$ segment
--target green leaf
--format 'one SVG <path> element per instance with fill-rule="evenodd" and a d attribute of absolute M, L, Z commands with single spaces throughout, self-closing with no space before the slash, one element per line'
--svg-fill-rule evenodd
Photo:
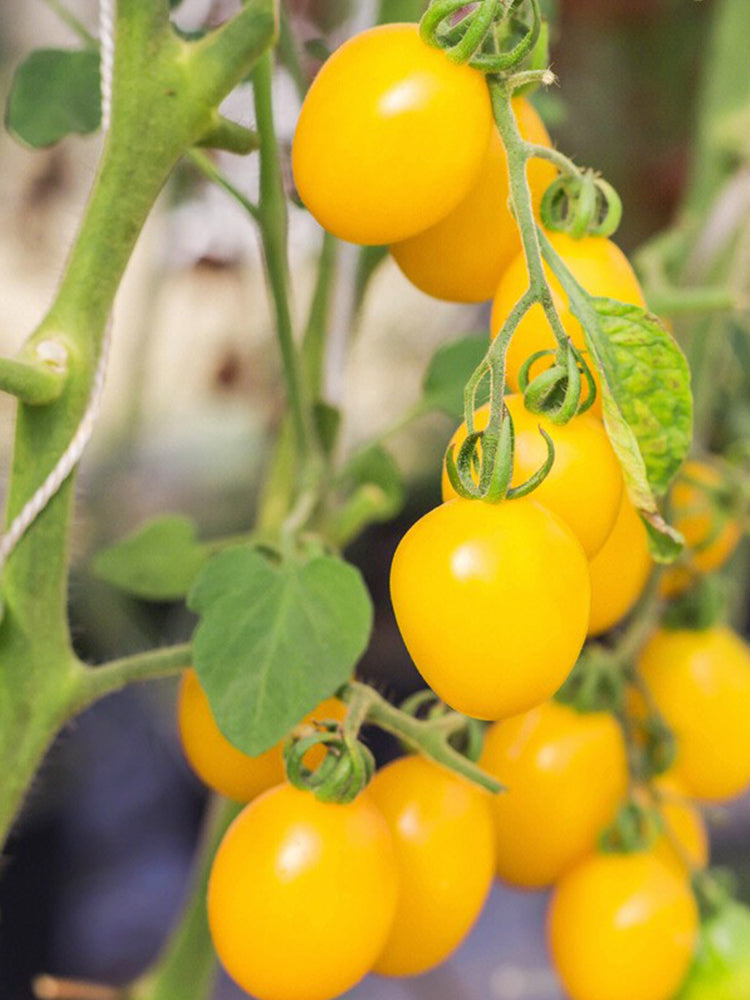
<path fill-rule="evenodd" d="M 379 445 L 374 445 L 353 456 L 345 470 L 345 480 L 361 488 L 373 488 L 379 490 L 379 498 L 377 520 L 389 520 L 399 512 L 404 502 L 404 488 L 402 476 L 393 458 L 387 450 Z"/>
<path fill-rule="evenodd" d="M 489 346 L 488 337 L 484 334 L 470 334 L 441 346 L 433 357 L 426 371 L 422 384 L 423 400 L 426 407 L 439 410 L 457 419 L 462 419 L 464 410 L 464 388 L 469 379 L 485 356 Z M 488 385 L 478 393 L 477 406 L 488 400 Z"/>
<path fill-rule="evenodd" d="M 204 568 L 190 594 L 188 604 L 200 617 L 193 644 L 195 666 L 220 729 L 233 744 L 250 755 L 260 754 L 286 736 L 299 720 L 349 679 L 368 641 L 372 623 L 372 602 L 357 569 L 333 556 L 318 556 L 305 563 L 291 561 L 273 564 L 257 551 L 245 545 L 223 552 Z"/>
<path fill-rule="evenodd" d="M 77 50 L 41 49 L 33 52 L 15 71 L 6 108 L 6 126 L 16 139 L 35 148 L 40 148 L 52 145 L 70 133 L 90 134 L 99 128 L 101 117 L 99 63 L 99 53 L 93 49 Z"/>
<path fill-rule="evenodd" d="M 97 575 L 118 587 L 136 596 L 150 600 L 176 600 L 185 596 L 208 559 L 207 548 L 197 541 L 195 524 L 186 517 L 168 516 L 149 522 L 125 539 L 99 552 L 94 558 L 93 567 Z"/>

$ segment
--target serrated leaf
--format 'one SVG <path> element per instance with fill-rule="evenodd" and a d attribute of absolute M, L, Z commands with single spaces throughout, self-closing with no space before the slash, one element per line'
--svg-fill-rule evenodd
<path fill-rule="evenodd" d="M 35 148 L 40 148 L 52 145 L 70 133 L 88 134 L 99 129 L 101 117 L 99 55 L 94 49 L 74 50 L 40 49 L 32 53 L 15 71 L 6 108 L 6 126 L 15 138 Z"/>
<path fill-rule="evenodd" d="M 97 575 L 118 587 L 136 596 L 150 600 L 176 600 L 185 596 L 208 559 L 208 549 L 197 540 L 195 525 L 190 519 L 178 516 L 167 516 L 152 521 L 139 528 L 134 534 L 99 552 L 94 558 L 93 569 Z"/>
<path fill-rule="evenodd" d="M 441 346 L 433 357 L 425 373 L 422 388 L 424 404 L 430 408 L 437 409 L 457 419 L 462 419 L 464 410 L 464 388 L 469 379 L 485 356 L 489 346 L 487 336 L 483 334 L 470 334 Z M 483 404 L 488 399 L 487 386 L 477 394 L 477 405 Z"/>
<path fill-rule="evenodd" d="M 190 594 L 188 604 L 201 618 L 193 639 L 194 663 L 220 729 L 233 744 L 250 755 L 260 754 L 283 738 L 305 714 L 349 679 L 368 642 L 372 621 L 372 603 L 358 570 L 334 556 L 319 556 L 305 563 L 287 561 L 274 565 L 256 550 L 246 546 L 228 550 L 213 559 L 201 573 Z"/>

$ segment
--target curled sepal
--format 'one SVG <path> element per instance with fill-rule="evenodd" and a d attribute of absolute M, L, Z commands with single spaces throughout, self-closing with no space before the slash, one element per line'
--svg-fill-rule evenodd
<path fill-rule="evenodd" d="M 470 433 L 460 447 L 457 458 L 454 458 L 455 445 L 450 444 L 445 455 L 445 464 L 446 472 L 452 487 L 459 496 L 468 499 L 479 499 L 481 494 L 475 478 L 475 464 L 478 453 L 478 446 L 482 438 L 482 432 Z"/>
<path fill-rule="evenodd" d="M 493 74 L 506 72 L 515 69 L 534 51 L 540 38 L 543 23 L 539 0 L 520 0 L 508 6 L 501 0 L 485 0 L 473 6 L 456 23 L 453 19 L 456 14 L 468 8 L 464 0 L 434 0 L 420 21 L 420 34 L 425 41 L 442 49 L 454 61 L 462 64 L 466 63 L 483 72 Z M 499 25 L 505 25 L 505 35 L 509 37 L 521 33 L 520 39 L 507 51 L 493 51 Z M 529 7 L 530 23 L 522 15 L 523 7 Z"/>
<path fill-rule="evenodd" d="M 576 240 L 587 235 L 610 237 L 618 228 L 622 217 L 622 202 L 616 190 L 606 181 L 591 170 L 585 170 L 580 172 L 562 174 L 546 190 L 541 203 L 541 219 L 546 229 L 567 232 Z"/>
<path fill-rule="evenodd" d="M 346 803 L 354 800 L 370 781 L 375 770 L 375 762 L 371 751 L 339 724 L 334 722 L 325 722 L 312 727 L 307 727 L 288 739 L 283 750 L 288 780 L 299 789 L 312 791 L 320 801 Z M 311 769 L 304 761 L 310 750 L 322 745 L 325 749 L 325 756 L 318 766 Z"/>
<path fill-rule="evenodd" d="M 513 420 L 506 406 L 504 410 L 500 426 L 499 435 L 491 448 L 483 445 L 483 462 L 479 488 L 483 498 L 490 503 L 498 503 L 508 495 L 514 469 L 515 435 Z M 482 438 L 487 436 L 486 430 Z"/>
<path fill-rule="evenodd" d="M 532 367 L 540 360 L 545 357 L 556 355 L 556 349 L 547 349 L 535 352 L 524 362 L 519 371 L 518 378 L 519 387 L 522 393 L 525 393 L 530 383 L 530 375 Z"/>
<path fill-rule="evenodd" d="M 512 487 L 507 490 L 506 499 L 517 499 L 528 495 L 540 485 L 546 478 L 550 472 L 553 466 L 555 457 L 555 448 L 552 439 L 549 435 L 543 428 L 539 427 L 539 432 L 545 440 L 547 447 L 547 456 L 544 462 L 531 477 L 517 487 Z"/>
<path fill-rule="evenodd" d="M 634 798 L 630 798 L 622 806 L 613 824 L 604 831 L 599 840 L 599 848 L 606 853 L 627 853 L 645 850 L 651 846 L 661 831 L 658 817 L 655 810 Z"/>
<path fill-rule="evenodd" d="M 555 351 L 537 352 L 529 358 L 523 367 L 523 381 L 519 378 L 526 408 L 533 412 L 542 413 L 555 423 L 565 424 L 578 414 L 583 413 L 591 407 L 596 397 L 596 383 L 589 367 L 582 355 L 569 341 L 566 346 Z M 529 380 L 529 369 L 543 354 L 557 354 L 556 363 Z M 585 379 L 586 392 L 583 396 L 583 383 Z"/>

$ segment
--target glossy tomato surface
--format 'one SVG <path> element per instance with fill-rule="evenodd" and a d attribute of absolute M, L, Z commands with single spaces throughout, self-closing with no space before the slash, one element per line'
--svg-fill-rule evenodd
<path fill-rule="evenodd" d="M 494 725 L 488 731 L 479 764 L 509 789 L 492 798 L 498 875 L 510 884 L 534 889 L 550 885 L 575 863 L 594 850 L 600 833 L 613 821 L 628 785 L 627 758 L 622 732 L 614 717 L 605 712 L 580 713 L 571 707 L 551 701 Z"/>
<path fill-rule="evenodd" d="M 521 394 L 506 395 L 505 402 L 513 422 L 515 435 L 515 453 L 512 485 L 517 486 L 531 477 L 547 459 L 547 444 L 540 431 L 541 427 L 551 438 L 555 448 L 555 457 L 552 469 L 540 486 L 533 491 L 533 499 L 555 513 L 569 526 L 580 542 L 588 558 L 592 558 L 602 547 L 612 532 L 620 507 L 623 491 L 623 480 L 620 465 L 601 422 L 588 414 L 577 416 L 563 427 L 527 409 Z M 489 405 L 479 408 L 475 415 L 475 430 L 485 430 L 489 419 Z M 454 499 L 456 495 L 444 468 L 442 482 L 443 500 Z M 466 425 L 464 422 L 453 436 L 454 458 L 466 437 Z"/>
<path fill-rule="evenodd" d="M 480 719 L 495 720 L 519 713 L 547 699 L 561 686 L 578 657 L 588 625 L 590 590 L 588 564 L 579 542 L 559 518 L 531 499 L 518 499 L 494 505 L 477 500 L 454 499 L 427 513 L 406 533 L 395 554 L 391 571 L 391 597 L 402 637 L 420 673 L 439 697 L 456 710 Z"/>
<path fill-rule="evenodd" d="M 208 699 L 194 669 L 184 671 L 178 695 L 178 726 L 184 753 L 192 769 L 203 782 L 215 791 L 237 802 L 248 802 L 267 789 L 282 782 L 285 776 L 282 743 L 255 757 L 250 756 L 237 749 L 220 731 L 213 716 Z M 323 701 L 304 721 L 332 719 L 343 719 L 347 707 L 336 698 Z M 315 746 L 306 757 L 305 763 L 313 769 L 322 758 L 324 752 Z"/>
<path fill-rule="evenodd" d="M 371 969 L 386 942 L 395 913 L 398 891 L 398 874 L 392 839 L 384 819 L 365 793 L 348 805 L 322 803 L 311 794 L 282 783 L 252 802 L 232 824 L 219 848 L 210 877 L 208 896 L 209 925 L 217 954 L 230 976 L 257 1000 L 329 1000 L 348 991 Z"/>
<path fill-rule="evenodd" d="M 632 268 L 622 251 L 608 238 L 587 236 L 577 241 L 566 233 L 547 233 L 554 248 L 563 259 L 576 279 L 591 295 L 611 298 L 626 303 L 645 306 L 643 294 Z M 523 364 L 536 351 L 556 348 L 555 339 L 540 305 L 535 304 L 521 322 L 512 337 L 506 357 L 506 376 L 509 387 L 514 391 L 519 389 L 518 377 Z M 491 336 L 495 337 L 512 309 L 528 288 L 529 282 L 525 260 L 522 254 L 515 258 L 504 274 L 494 298 L 491 322 Z M 555 304 L 566 332 L 577 347 L 585 348 L 583 329 L 568 307 L 567 297 L 559 283 L 545 265 Z M 546 366 L 543 360 L 532 368 L 532 376 Z M 601 414 L 601 401 L 598 397 L 593 411 Z"/>
<path fill-rule="evenodd" d="M 507 155 L 497 129 L 493 128 L 485 156 L 477 178 L 468 193 L 454 210 L 434 226 L 408 239 L 391 246 L 391 253 L 406 277 L 419 289 L 435 298 L 458 302 L 481 302 L 492 298 L 504 271 L 521 249 L 519 231 L 508 204 L 509 192 Z M 520 98 L 514 100 L 513 105 L 521 134 L 527 141 L 549 147 L 550 139 L 542 121 L 530 102 Z M 547 161 L 537 158 L 528 162 L 528 177 L 536 212 L 544 192 L 556 175 L 556 169 Z"/>
<path fill-rule="evenodd" d="M 384 950 L 375 964 L 375 971 L 385 975 L 406 976 L 421 974 L 446 960 L 464 939 L 477 919 L 489 892 L 494 874 L 494 838 L 489 795 L 459 776 L 422 757 L 410 756 L 391 763 L 378 772 L 368 788 L 368 793 L 386 820 L 394 840 L 401 886 L 395 920 Z"/>
<path fill-rule="evenodd" d="M 678 753 L 671 773 L 693 797 L 711 801 L 722 801 L 739 794 L 750 784 L 750 651 L 745 643 L 728 628 L 718 626 L 700 631 L 660 629 L 651 637 L 642 651 L 638 664 L 640 673 L 662 715 L 675 734 Z"/>
<path fill-rule="evenodd" d="M 570 1000 L 671 1000 L 688 971 L 697 938 L 698 912 L 688 881 L 648 851 L 630 854 L 595 854 L 571 870 L 557 885 L 550 905 L 548 928 L 552 959 Z"/>
<path fill-rule="evenodd" d="M 404 239 L 430 227 L 451 212 L 466 195 L 479 173 L 494 125 L 488 89 L 483 73 L 454 63 L 443 52 L 421 41 L 416 24 L 389 24 L 361 32 L 337 49 L 318 73 L 303 104 L 294 139 L 292 155 L 293 176 L 302 201 L 325 229 L 342 239 L 363 244 L 384 244 Z"/>
<path fill-rule="evenodd" d="M 647 531 L 627 494 L 624 490 L 620 507 L 612 530 L 601 549 L 590 562 L 591 585 L 591 611 L 589 629 L 589 636 L 597 636 L 607 631 L 624 618 L 632 609 L 642 594 L 654 565 L 649 551 Z"/>

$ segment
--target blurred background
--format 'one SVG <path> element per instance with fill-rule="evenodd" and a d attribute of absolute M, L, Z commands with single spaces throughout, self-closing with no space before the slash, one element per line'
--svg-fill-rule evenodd
<path fill-rule="evenodd" d="M 205 537 L 247 530 L 284 400 L 254 227 L 230 199 L 184 165 L 164 193 L 143 236 L 117 301 L 114 346 L 102 416 L 83 467 L 76 524 L 71 609 L 79 653 L 92 663 L 188 637 L 193 623 L 181 604 L 146 604 L 127 597 L 92 575 L 91 555 L 155 514 L 177 511 L 193 516 Z M 131 689 L 90 710 L 59 738 L 40 775 L 0 870 L 0 999 L 31 1000 L 30 980 L 41 972 L 113 984 L 126 983 L 154 957 L 180 906 L 206 801 L 182 759 L 174 723 L 174 684 L 166 683 Z M 560 0 L 546 5 L 554 23 L 552 63 L 561 85 L 536 99 L 554 140 L 577 161 L 600 169 L 622 194 L 626 216 L 616 240 L 629 252 L 670 222 L 687 181 L 707 35 L 719 0 Z M 28 151 L 3 132 L 0 142 L 0 351 L 10 355 L 22 344 L 51 299 L 95 169 L 101 138 L 70 138 L 50 150 Z M 422 373 L 437 345 L 466 331 L 486 328 L 484 310 L 442 304 L 419 294 L 387 259 L 376 273 L 351 340 L 340 322 L 326 379 L 328 397 L 348 413 L 344 434 L 348 447 L 389 427 L 417 396 Z M 472 938 L 445 968 L 413 982 L 389 983 L 372 977 L 350 995 L 360 1000 L 560 1000 L 544 954 L 544 894 L 520 894 L 498 887 Z M 408 504 L 397 522 L 365 532 L 348 554 L 360 566 L 376 601 L 376 629 L 361 672 L 393 696 L 403 696 L 419 684 L 394 625 L 387 593 L 388 566 L 404 527 L 439 499 L 438 468 L 451 423 L 437 415 L 388 438 L 408 486 Z M 383 20 L 415 19 L 422 9 L 418 0 L 295 0 L 289 4 L 295 31 L 307 44 L 311 71 L 321 38 L 329 48 L 382 15 Z M 75 44 L 50 0 L 0 1 L 0 93 L 5 99 L 14 67 L 33 47 Z M 750 801 L 712 814 L 714 859 L 742 873 L 749 864 Z M 304 211 L 292 208 L 290 241 L 296 307 L 302 315 L 308 303 L 321 232 Z M 235 8 L 231 1 L 183 0 L 174 15 L 189 30 L 221 19 Z M 289 146 L 298 109 L 293 82 L 280 72 L 275 95 L 281 139 Z M 222 155 L 222 168 L 247 193 L 257 184 L 255 160 Z M 12 429 L 12 406 L 0 397 L 0 462 L 7 468 Z M 251 95 L 241 88 L 230 100 L 229 114 L 250 123 Z M 94 30 L 97 14 L 96 0 L 70 0 L 72 10 Z M 339 265 L 344 276 L 358 264 L 355 248 L 343 248 Z M 218 993 L 225 1000 L 239 995 L 223 980 Z M 346 301 L 334 306 L 346 317 Z"/>

